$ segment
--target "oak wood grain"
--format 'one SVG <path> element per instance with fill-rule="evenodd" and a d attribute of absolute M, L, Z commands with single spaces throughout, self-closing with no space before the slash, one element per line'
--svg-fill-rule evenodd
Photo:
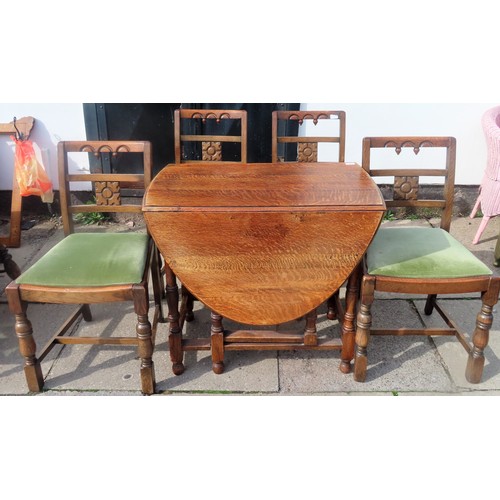
<path fill-rule="evenodd" d="M 209 168 L 195 164 L 167 167 L 154 179 L 145 195 L 143 208 L 148 228 L 166 261 L 185 286 L 208 307 L 224 317 L 249 325 L 269 325 L 285 322 L 306 314 L 326 300 L 349 276 L 361 259 L 381 221 L 385 206 L 379 191 L 371 179 L 358 165 L 334 164 L 224 164 L 212 163 Z"/>

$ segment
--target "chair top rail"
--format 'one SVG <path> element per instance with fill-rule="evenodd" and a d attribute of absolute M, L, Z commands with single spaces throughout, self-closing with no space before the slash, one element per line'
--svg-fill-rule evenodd
<path fill-rule="evenodd" d="M 405 147 L 412 147 L 417 151 L 422 147 L 450 147 L 455 145 L 456 141 L 454 137 L 444 136 L 403 136 L 399 137 L 389 136 L 379 137 L 364 137 L 363 142 L 369 143 L 371 148 L 389 148 L 393 147 L 397 149 Z"/>

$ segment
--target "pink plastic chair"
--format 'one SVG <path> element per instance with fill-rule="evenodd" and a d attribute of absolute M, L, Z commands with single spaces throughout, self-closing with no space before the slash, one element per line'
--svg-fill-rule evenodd
<path fill-rule="evenodd" d="M 500 214 L 500 105 L 486 111 L 482 118 L 482 125 L 486 140 L 487 146 L 487 164 L 480 187 L 479 195 L 469 218 L 474 218 L 480 206 L 483 214 L 482 220 L 473 240 L 473 244 L 477 244 L 489 220 L 494 217 Z"/>

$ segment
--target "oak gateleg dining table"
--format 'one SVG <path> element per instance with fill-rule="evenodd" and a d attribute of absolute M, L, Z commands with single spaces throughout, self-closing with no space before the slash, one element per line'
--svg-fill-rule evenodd
<path fill-rule="evenodd" d="M 340 370 L 348 374 L 354 354 L 355 320 L 361 261 L 382 220 L 386 208 L 379 187 L 359 165 L 352 163 L 262 163 L 194 162 L 167 166 L 153 179 L 144 196 L 143 211 L 147 227 L 165 261 L 166 289 L 169 325 L 169 346 L 173 372 L 178 375 L 184 371 L 183 352 L 190 350 L 211 350 L 214 373 L 224 372 L 224 350 L 287 349 L 340 350 Z M 211 333 L 205 338 L 183 339 L 177 280 L 211 311 Z M 341 330 L 340 339 L 319 339 L 316 330 L 317 308 L 335 294 L 347 280 L 345 303 L 339 316 Z M 303 331 L 283 332 L 257 328 L 261 326 L 275 325 L 306 317 Z M 230 332 L 225 330 L 222 325 L 223 317 L 247 326 Z"/>

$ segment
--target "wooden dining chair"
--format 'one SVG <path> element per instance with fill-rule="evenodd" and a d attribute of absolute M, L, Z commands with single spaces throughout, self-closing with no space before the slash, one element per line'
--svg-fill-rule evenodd
<path fill-rule="evenodd" d="M 174 137 L 175 159 L 176 164 L 188 162 L 238 161 L 243 163 L 247 163 L 247 111 L 230 109 L 187 109 L 179 108 L 174 111 Z M 182 285 L 181 290 L 180 325 L 181 331 L 185 321 L 189 322 L 194 320 L 193 310 L 195 297 Z"/>
<path fill-rule="evenodd" d="M 338 144 L 333 157 L 329 157 L 328 161 L 345 162 L 346 121 L 346 111 L 317 110 L 309 111 L 281 111 L 277 110 L 272 112 L 272 162 L 284 161 L 313 162 L 318 162 L 319 144 L 331 145 Z M 343 320 L 343 313 L 338 290 L 327 302 L 327 318 L 331 320 L 338 319 Z M 305 133 L 305 126 L 308 122 L 315 127 L 319 124 L 328 125 L 327 129 L 328 133 L 320 135 Z M 299 130 L 296 136 L 287 135 L 288 126 L 296 124 Z"/>
<path fill-rule="evenodd" d="M 484 363 L 484 351 L 493 319 L 492 310 L 497 301 L 500 287 L 500 278 L 492 276 L 492 271 L 449 233 L 453 207 L 456 142 L 454 137 L 367 137 L 363 139 L 362 156 L 362 167 L 373 177 L 385 177 L 394 180 L 388 184 L 392 187 L 392 199 L 386 200 L 387 209 L 410 208 L 420 209 L 426 208 L 440 214 L 440 227 L 428 227 L 404 226 L 379 228 L 364 258 L 364 272 L 361 283 L 361 298 L 357 321 L 354 373 L 355 380 L 361 382 L 365 380 L 367 368 L 367 348 L 371 335 L 455 335 L 468 353 L 466 379 L 473 384 L 481 381 Z M 414 329 L 402 327 L 395 329 L 371 329 L 371 309 L 378 292 L 420 294 L 427 296 L 424 312 L 429 316 L 435 309 L 445 322 L 447 327 Z M 461 294 L 478 292 L 482 299 L 482 305 L 470 343 L 462 330 L 437 301 L 437 294 Z M 442 179 L 442 195 L 435 198 L 424 197 L 418 181 L 423 176 L 431 180 Z M 411 162 L 411 151 L 425 157 L 426 163 L 424 168 L 399 168 L 403 161 Z M 382 149 L 390 150 L 394 158 L 384 158 L 386 168 L 374 168 L 373 163 L 380 165 Z M 405 149 L 407 154 L 401 154 Z"/>
<path fill-rule="evenodd" d="M 29 390 L 36 392 L 42 391 L 44 384 L 41 362 L 56 344 L 136 345 L 140 361 L 141 390 L 145 394 L 153 394 L 155 390 L 155 376 L 152 356 L 157 323 L 164 320 L 161 301 L 162 287 L 158 261 L 159 253 L 151 237 L 145 232 L 81 231 L 82 227 L 75 224 L 73 216 L 79 213 L 141 213 L 141 205 L 129 203 L 122 197 L 121 190 L 125 188 L 145 189 L 151 181 L 152 158 L 151 143 L 142 141 L 63 141 L 58 143 L 58 157 L 60 204 L 65 237 L 35 263 L 7 286 L 6 293 L 10 309 L 15 316 L 15 328 L 24 362 L 24 370 Z M 133 304 L 137 319 L 135 336 L 121 337 L 86 337 L 64 336 L 81 315 L 86 322 L 92 319 L 89 304 L 122 302 L 127 301 Z M 79 304 L 74 312 L 38 355 L 32 327 L 26 313 L 28 304 L 32 303 Z M 103 155 L 109 155 L 118 161 L 125 155 L 139 163 L 141 174 L 97 173 L 70 173 L 77 154 L 98 159 Z M 95 201 L 82 205 L 71 192 L 81 187 L 83 182 L 91 182 L 95 193 Z M 152 325 L 149 319 L 149 278 L 150 274 L 155 304 Z"/>
<path fill-rule="evenodd" d="M 328 161 L 334 161 L 345 162 L 346 115 L 344 111 L 272 111 L 272 162 L 285 161 L 314 162 L 318 161 L 318 149 L 320 144 L 338 144 L 334 158 L 329 158 Z M 315 127 L 319 124 L 325 125 L 328 119 L 328 133 L 322 136 L 306 134 L 301 126 L 311 122 Z M 286 124 L 298 123 L 299 131 L 297 136 L 286 136 Z M 290 154 L 287 146 L 291 146 L 292 150 Z"/>
<path fill-rule="evenodd" d="M 198 161 L 204 162 L 217 161 L 236 161 L 247 162 L 247 110 L 211 109 L 189 109 L 179 108 L 174 111 L 174 135 L 175 163 L 191 162 Z"/>

